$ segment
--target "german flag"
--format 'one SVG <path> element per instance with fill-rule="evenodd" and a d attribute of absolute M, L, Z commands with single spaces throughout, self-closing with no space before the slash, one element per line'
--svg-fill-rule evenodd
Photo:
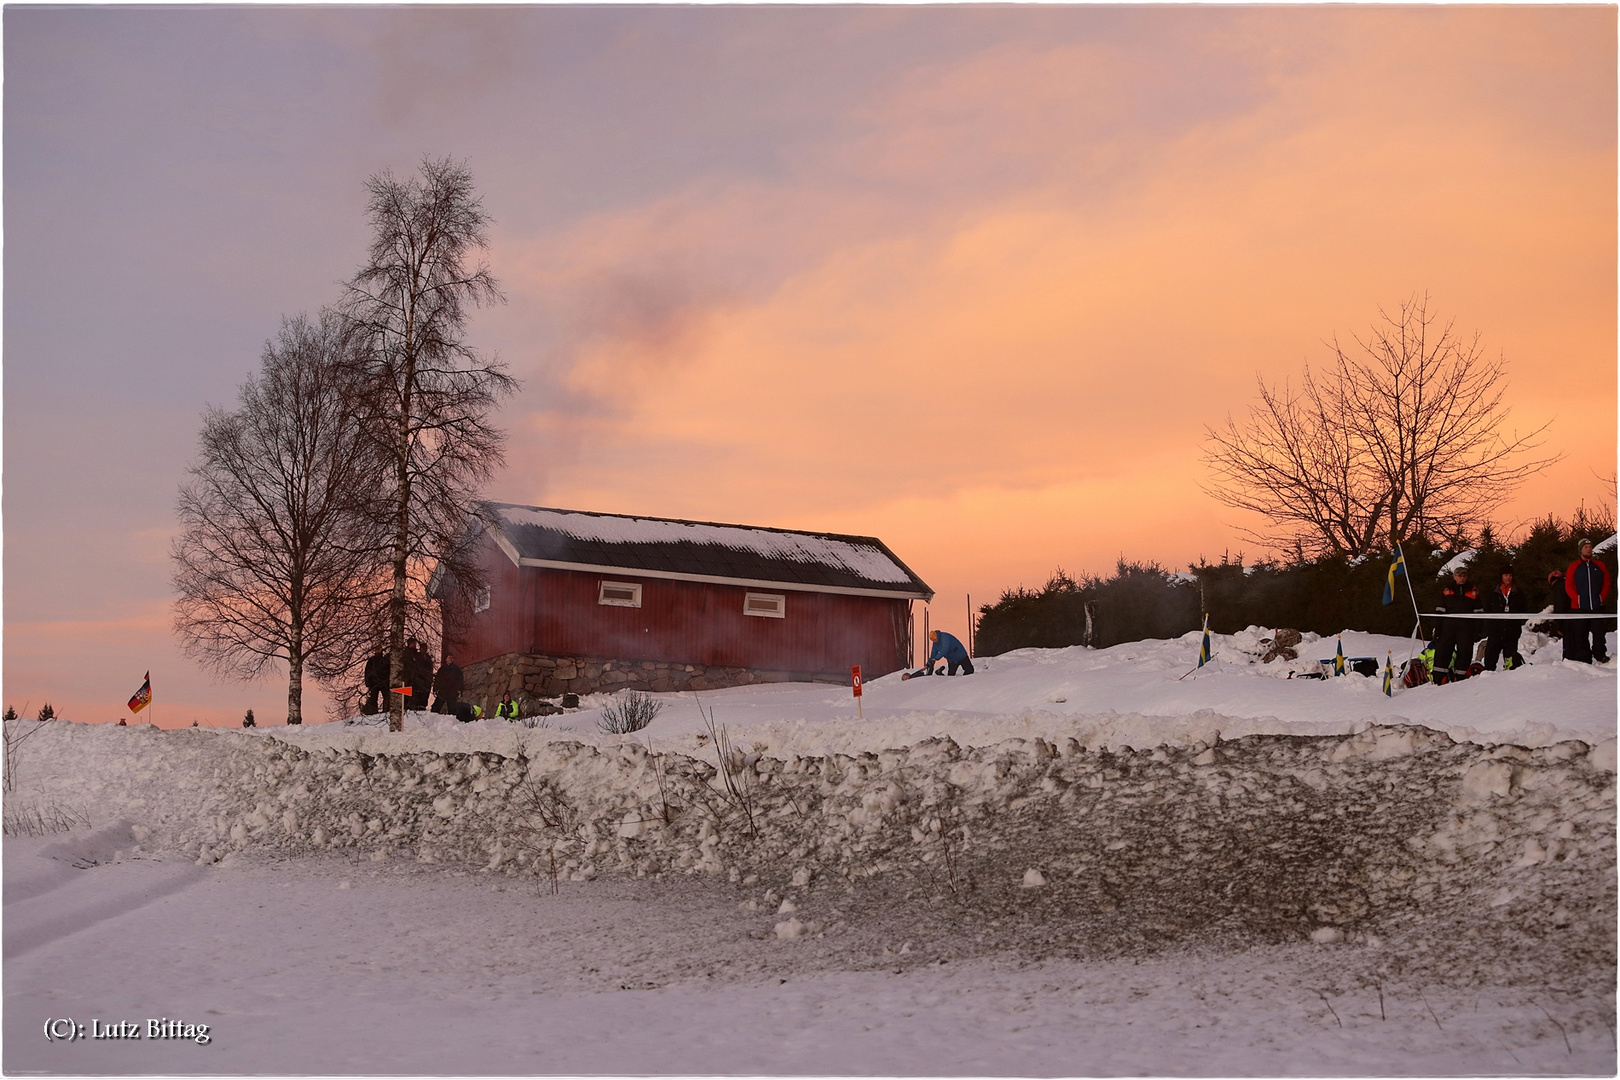
<path fill-rule="evenodd" d="M 149 705 L 151 701 L 150 672 L 148 671 L 141 687 L 129 701 L 128 706 L 132 712 L 137 713 L 142 709 Z"/>

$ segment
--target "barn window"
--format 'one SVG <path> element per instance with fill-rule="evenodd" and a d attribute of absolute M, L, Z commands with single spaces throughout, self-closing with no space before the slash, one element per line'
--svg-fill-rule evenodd
<path fill-rule="evenodd" d="M 473 607 L 474 613 L 480 613 L 486 610 L 490 607 L 491 599 L 491 590 L 487 587 L 478 589 L 474 594 L 473 601 Z"/>
<path fill-rule="evenodd" d="M 785 596 L 781 594 L 750 593 L 745 595 L 744 611 L 746 615 L 777 618 L 785 618 Z"/>
<path fill-rule="evenodd" d="M 599 605 L 639 608 L 642 606 L 642 586 L 637 584 L 603 581 L 600 586 L 599 597 Z"/>

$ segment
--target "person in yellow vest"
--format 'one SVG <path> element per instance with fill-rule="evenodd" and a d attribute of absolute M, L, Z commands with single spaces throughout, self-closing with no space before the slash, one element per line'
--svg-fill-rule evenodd
<path fill-rule="evenodd" d="M 519 706 L 512 698 L 511 692 L 507 691 L 503 696 L 502 701 L 498 704 L 496 712 L 497 718 L 504 718 L 510 721 L 516 721 L 519 717 Z"/>

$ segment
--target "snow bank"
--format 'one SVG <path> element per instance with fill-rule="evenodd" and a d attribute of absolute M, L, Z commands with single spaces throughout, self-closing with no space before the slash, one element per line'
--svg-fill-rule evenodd
<path fill-rule="evenodd" d="M 128 818 L 131 838 L 150 849 L 182 849 L 207 866 L 252 849 L 459 864 L 542 882 L 628 876 L 696 875 L 784 890 L 893 877 L 1029 916 L 1028 934 L 1077 934 L 1096 948 L 1147 952 L 1185 935 L 1247 943 L 1302 939 L 1327 926 L 1344 942 L 1376 938 L 1421 918 L 1459 935 L 1482 920 L 1510 920 L 1451 960 L 1454 977 L 1504 979 L 1518 950 L 1534 948 L 1546 956 L 1613 951 L 1614 743 L 1488 748 L 1416 726 L 1376 726 L 1348 736 L 1265 735 L 1143 750 L 1034 738 L 970 748 L 940 737 L 875 753 L 774 757 L 742 740 L 723 761 L 712 745 L 706 759 L 631 744 L 599 747 L 551 738 L 513 747 L 514 754 L 427 750 L 382 754 L 298 745 L 245 732 L 62 725 L 40 733 L 29 797 L 78 802 L 80 810 Z"/>

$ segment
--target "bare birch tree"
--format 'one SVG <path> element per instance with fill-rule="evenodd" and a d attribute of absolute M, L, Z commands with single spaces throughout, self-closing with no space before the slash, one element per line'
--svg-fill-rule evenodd
<path fill-rule="evenodd" d="M 367 404 L 353 381 L 355 366 L 342 320 L 324 313 L 317 322 L 301 317 L 285 321 L 276 340 L 266 345 L 259 373 L 242 386 L 236 410 L 212 409 L 205 414 L 198 456 L 177 499 L 181 531 L 171 546 L 177 602 L 174 626 L 185 652 L 220 674 L 248 679 L 259 677 L 277 660 L 288 664 L 288 724 L 302 723 L 303 676 L 336 681 L 369 645 L 382 587 L 375 554 L 385 540 L 369 501 L 375 497 L 378 460 L 360 425 Z"/>
<path fill-rule="evenodd" d="M 387 461 L 384 483 L 390 530 L 386 547 L 392 584 L 388 605 L 388 646 L 392 685 L 402 684 L 406 626 L 423 620 L 433 575 L 450 575 L 466 590 L 483 584 L 468 555 L 472 518 L 481 487 L 504 462 L 504 434 L 489 421 L 500 399 L 515 390 L 516 383 L 497 359 L 483 357 L 463 338 L 471 308 L 504 300 L 482 254 L 488 247 L 488 219 L 465 166 L 447 159 L 424 159 L 418 176 L 401 180 L 386 171 L 368 180 L 372 240 L 367 260 L 348 285 L 342 309 L 368 345 L 365 375 L 375 403 L 367 429 Z M 390 694 L 390 730 L 403 728 L 404 700 Z"/>
<path fill-rule="evenodd" d="M 1505 361 L 1485 355 L 1478 337 L 1459 337 L 1450 321 L 1440 326 L 1424 295 L 1404 302 L 1394 316 L 1380 310 L 1380 322 L 1349 351 L 1332 341 L 1333 358 L 1320 376 L 1307 368 L 1298 389 L 1259 382 L 1260 402 L 1241 426 L 1229 417 L 1224 428 L 1209 428 L 1206 459 L 1216 478 L 1206 489 L 1225 505 L 1262 514 L 1271 520 L 1272 532 L 1249 534 L 1262 543 L 1311 554 L 1364 555 L 1419 533 L 1452 540 L 1490 521 L 1491 513 L 1526 479 L 1558 458 L 1531 458 L 1547 425 L 1522 436 L 1506 431 Z"/>

